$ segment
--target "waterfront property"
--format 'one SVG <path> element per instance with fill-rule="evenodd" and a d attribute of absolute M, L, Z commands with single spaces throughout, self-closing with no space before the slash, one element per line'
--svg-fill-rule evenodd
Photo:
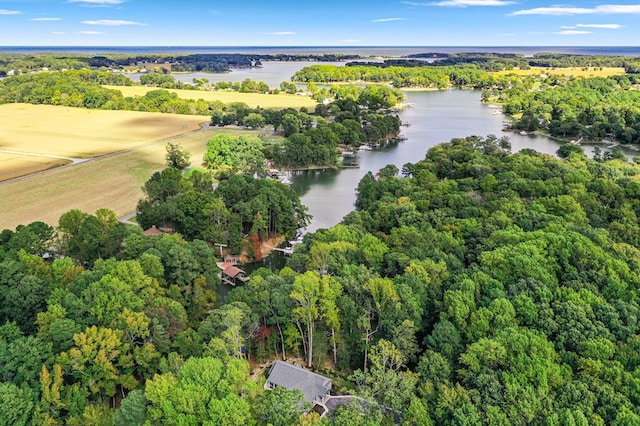
<path fill-rule="evenodd" d="M 227 284 L 233 286 L 246 282 L 250 279 L 245 271 L 231 264 L 222 263 L 218 265 L 222 270 L 221 275 L 221 279 L 223 284 Z"/>

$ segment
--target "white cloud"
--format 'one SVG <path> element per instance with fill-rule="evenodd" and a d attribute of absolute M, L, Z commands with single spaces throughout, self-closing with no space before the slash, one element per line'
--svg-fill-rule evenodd
<path fill-rule="evenodd" d="M 80 31 L 79 34 L 92 35 L 97 35 L 104 34 L 103 32 L 95 31 Z"/>
<path fill-rule="evenodd" d="M 370 22 L 377 23 L 384 22 L 403 21 L 407 19 L 405 18 L 400 18 L 397 17 L 393 18 L 385 18 L 375 19 Z"/>
<path fill-rule="evenodd" d="M 580 15 L 603 14 L 640 14 L 640 4 L 634 5 L 600 5 L 593 8 L 574 7 L 564 6 L 545 7 L 521 10 L 511 13 L 515 16 L 522 15 L 552 15 L 556 16 L 569 15 Z"/>
<path fill-rule="evenodd" d="M 276 32 L 269 33 L 269 35 L 283 36 L 294 35 L 297 33 L 290 31 L 278 31 Z"/>
<path fill-rule="evenodd" d="M 516 3 L 515 1 L 505 0 L 444 0 L 436 2 L 410 2 L 406 1 L 402 3 L 413 6 L 430 6 L 453 7 L 485 6 L 504 6 Z"/>
<path fill-rule="evenodd" d="M 564 29 L 574 29 L 577 27 L 573 26 L 562 26 L 559 28 Z"/>
<path fill-rule="evenodd" d="M 585 28 L 590 28 L 609 29 L 619 29 L 623 27 L 622 25 L 618 24 L 577 24 L 576 27 Z"/>
<path fill-rule="evenodd" d="M 69 4 L 70 3 L 81 3 L 93 5 L 117 5 L 125 2 L 127 0 L 67 0 Z"/>
<path fill-rule="evenodd" d="M 82 24 L 91 25 L 114 26 L 136 25 L 141 26 L 145 26 L 146 24 L 138 22 L 133 21 L 121 20 L 89 20 L 85 21 L 81 21 Z"/>
<path fill-rule="evenodd" d="M 20 11 L 12 10 L 0 9 L 0 15 L 16 15 L 21 13 Z"/>
<path fill-rule="evenodd" d="M 35 21 L 58 21 L 62 19 L 60 18 L 48 17 L 45 17 L 41 18 L 33 18 L 30 20 Z"/>
<path fill-rule="evenodd" d="M 589 34 L 593 33 L 589 31 L 577 30 L 562 30 L 564 31 L 557 32 L 554 34 L 565 35 L 581 35 Z"/>

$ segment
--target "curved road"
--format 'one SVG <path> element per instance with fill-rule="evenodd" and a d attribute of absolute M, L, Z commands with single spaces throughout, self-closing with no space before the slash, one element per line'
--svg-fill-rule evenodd
<path fill-rule="evenodd" d="M 8 150 L 4 150 L 0 149 L 0 153 L 23 155 L 40 157 L 51 158 L 70 160 L 72 164 L 80 163 L 88 160 L 87 159 L 59 156 L 55 155 L 43 154 L 27 152 Z"/>

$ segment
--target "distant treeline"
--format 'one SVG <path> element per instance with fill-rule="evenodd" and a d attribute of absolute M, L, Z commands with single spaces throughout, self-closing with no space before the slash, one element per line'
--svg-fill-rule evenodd
<path fill-rule="evenodd" d="M 25 103 L 34 104 L 57 105 L 95 109 L 164 112 L 183 114 L 210 115 L 213 108 L 225 106 L 220 102 L 214 102 L 199 100 L 179 99 L 176 93 L 171 93 L 165 90 L 152 90 L 143 96 L 133 97 L 124 97 L 121 91 L 103 87 L 103 85 L 129 86 L 133 84 L 132 80 L 125 76 L 104 71 L 78 70 L 22 75 L 10 77 L 0 81 L 0 104 L 9 103 Z"/>
<path fill-rule="evenodd" d="M 346 66 L 365 66 L 383 68 L 394 66 L 413 67 L 432 67 L 453 66 L 463 64 L 474 64 L 480 69 L 487 71 L 498 71 L 516 69 L 528 69 L 532 67 L 624 67 L 628 73 L 640 73 L 640 57 L 600 55 L 581 55 L 546 53 L 538 53 L 531 56 L 525 56 L 520 54 L 500 53 L 467 52 L 454 54 L 436 53 L 422 53 L 409 55 L 405 58 L 386 60 L 382 62 L 350 62 Z"/>
<path fill-rule="evenodd" d="M 368 65 L 356 65 L 345 67 L 339 67 L 332 65 L 313 65 L 296 72 L 292 78 L 292 81 L 325 83 L 338 82 L 355 82 L 390 83 L 395 87 L 422 87 L 443 89 L 451 86 L 481 88 L 494 86 L 497 82 L 495 77 L 485 71 L 473 66 L 437 67 L 430 66 L 418 67 L 391 66 L 385 67 L 375 67 Z"/>
<path fill-rule="evenodd" d="M 488 90 L 483 93 L 483 99 L 502 102 L 504 112 L 517 118 L 512 126 L 516 129 L 528 131 L 545 130 L 555 137 L 593 140 L 612 139 L 624 144 L 640 144 L 640 92 L 632 88 L 639 83 L 635 76 L 619 76 L 587 78 L 569 78 L 558 76 L 549 76 L 533 83 L 535 86 L 527 87 L 527 83 L 522 83 L 505 90 Z"/>
<path fill-rule="evenodd" d="M 261 66 L 261 61 L 313 61 L 332 62 L 358 59 L 359 55 L 321 54 L 275 54 L 271 55 L 261 54 L 212 54 L 166 55 L 153 54 L 145 55 L 109 54 L 93 56 L 76 54 L 21 54 L 0 54 L 0 76 L 5 76 L 11 71 L 18 73 L 25 73 L 44 70 L 95 69 L 105 68 L 112 69 L 121 69 L 139 64 L 156 65 L 168 72 L 166 65 L 170 64 L 171 71 L 186 72 L 184 71 L 226 72 L 233 68 Z"/>

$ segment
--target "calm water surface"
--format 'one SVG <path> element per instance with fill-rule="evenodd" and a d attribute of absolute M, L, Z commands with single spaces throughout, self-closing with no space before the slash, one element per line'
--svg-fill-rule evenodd
<path fill-rule="evenodd" d="M 176 80 L 186 83 L 192 83 L 194 78 L 200 79 L 205 77 L 210 83 L 227 82 L 241 82 L 248 78 L 258 82 L 263 81 L 273 88 L 278 88 L 283 81 L 289 81 L 295 72 L 307 66 L 316 65 L 330 65 L 343 66 L 346 62 L 298 61 L 294 62 L 264 61 L 262 67 L 256 68 L 246 68 L 234 69 L 229 72 L 223 73 L 206 73 L 202 72 L 194 73 L 175 73 L 171 74 Z M 131 73 L 126 75 L 135 81 L 139 81 L 142 73 Z"/>
<path fill-rule="evenodd" d="M 448 90 L 442 91 L 406 92 L 407 101 L 415 106 L 404 110 L 399 114 L 401 119 L 409 127 L 402 127 L 402 133 L 407 139 L 402 142 L 371 151 L 358 151 L 359 169 L 344 169 L 339 171 L 315 172 L 303 172 L 292 177 L 293 187 L 300 196 L 303 203 L 308 206 L 313 219 L 307 230 L 311 232 L 321 228 L 328 228 L 340 222 L 344 215 L 353 210 L 358 182 L 369 171 L 376 172 L 388 164 L 394 164 L 400 169 L 406 162 L 414 163 L 424 158 L 427 150 L 437 144 L 448 141 L 453 138 L 473 135 L 486 136 L 490 134 L 509 137 L 513 153 L 528 147 L 539 152 L 554 155 L 561 143 L 546 137 L 534 135 L 523 136 L 512 132 L 502 132 L 507 118 L 499 112 L 499 107 L 480 103 L 480 91 Z M 594 145 L 583 145 L 586 154 L 592 156 Z M 634 155 L 632 151 L 626 153 L 629 158 Z"/>
<path fill-rule="evenodd" d="M 448 90 L 444 91 L 406 91 L 407 102 L 414 105 L 398 113 L 401 120 L 409 126 L 402 128 L 402 134 L 407 140 L 371 151 L 358 151 L 359 168 L 336 170 L 303 172 L 292 176 L 293 188 L 300 196 L 303 203 L 309 207 L 309 212 L 314 218 L 306 230 L 312 232 L 318 229 L 331 227 L 339 223 L 346 214 L 353 210 L 358 182 L 369 171 L 376 172 L 388 164 L 394 164 L 400 169 L 406 162 L 414 163 L 424 158 L 427 150 L 435 145 L 458 137 L 495 135 L 499 137 L 508 136 L 514 153 L 528 147 L 539 152 L 554 155 L 561 143 L 543 136 L 533 135 L 524 136 L 517 133 L 503 131 L 508 119 L 500 112 L 500 106 L 483 104 L 480 100 L 481 91 Z M 196 73 L 174 74 L 175 79 L 186 82 L 192 82 L 194 78 L 206 78 L 213 83 L 223 81 L 241 81 L 247 78 L 257 81 L 263 81 L 273 87 L 278 87 L 282 81 L 288 81 L 295 72 L 306 66 L 321 63 L 313 61 L 295 62 L 272 62 L 265 62 L 263 68 L 237 69 L 224 74 Z M 594 145 L 582 144 L 588 156 L 593 154 Z M 324 64 L 344 65 L 344 62 L 329 62 Z M 626 155 L 630 158 L 638 152 L 628 151 Z"/>

